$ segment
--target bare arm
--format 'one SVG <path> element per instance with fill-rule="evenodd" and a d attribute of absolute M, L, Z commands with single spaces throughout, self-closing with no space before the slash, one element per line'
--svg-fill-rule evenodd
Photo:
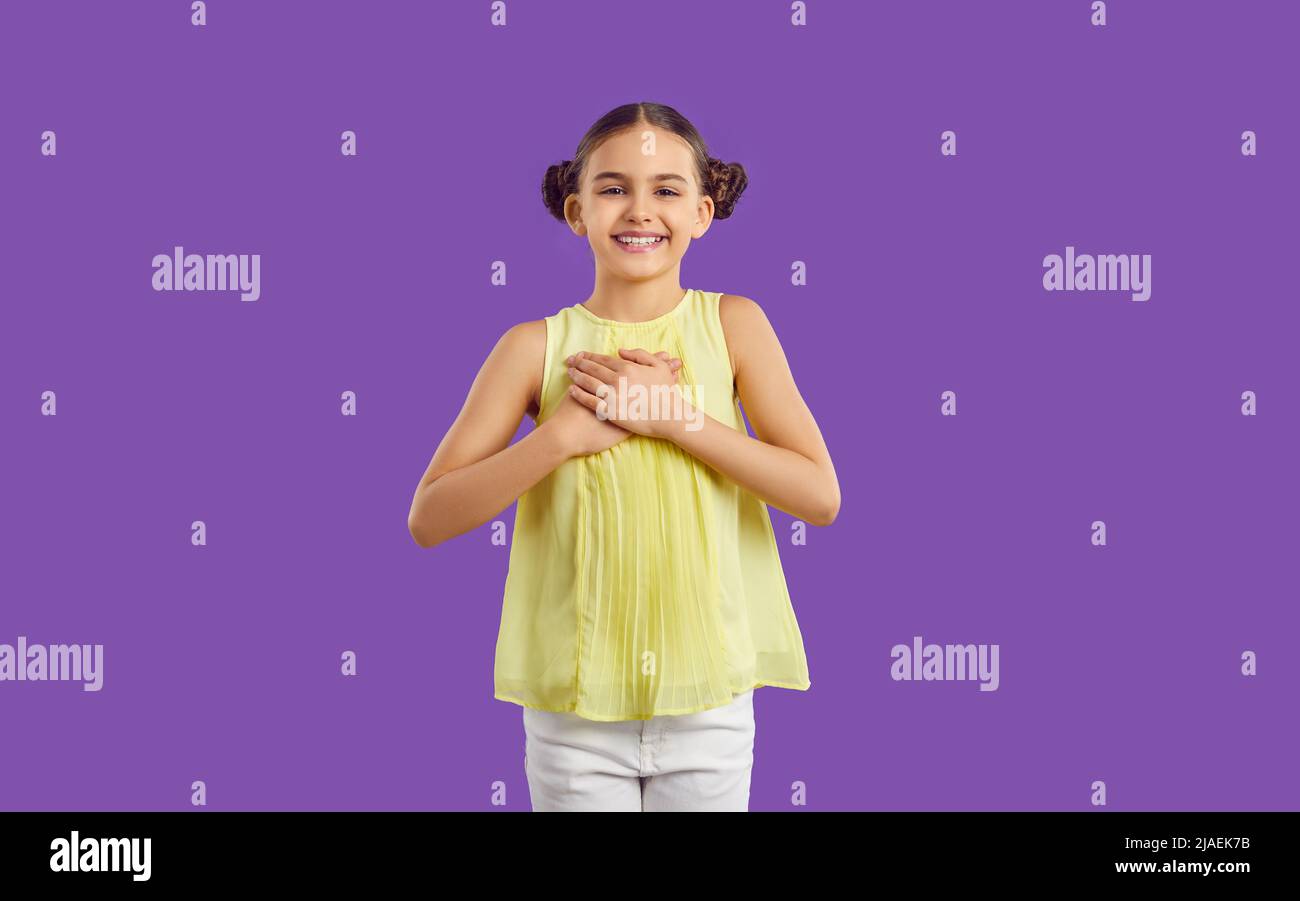
<path fill-rule="evenodd" d="M 721 300 L 720 313 L 741 403 L 756 436 L 732 428 L 697 410 L 704 425 L 696 431 L 685 430 L 686 420 L 668 420 L 658 423 L 656 432 L 776 508 L 817 526 L 831 525 L 838 514 L 841 498 L 836 473 L 828 450 L 816 422 L 798 390 L 778 338 L 761 308 L 748 298 L 725 294 Z"/>
<path fill-rule="evenodd" d="M 549 420 L 512 445 L 508 445 L 527 411 L 537 403 L 546 343 L 546 324 L 539 320 L 513 326 L 496 344 L 476 376 L 461 411 L 436 450 L 414 494 L 407 525 L 417 545 L 428 548 L 473 529 L 495 516 L 571 456 Z"/>

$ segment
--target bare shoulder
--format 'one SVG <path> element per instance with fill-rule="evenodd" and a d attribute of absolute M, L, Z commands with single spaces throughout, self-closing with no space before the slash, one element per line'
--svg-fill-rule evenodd
<path fill-rule="evenodd" d="M 742 295 L 722 294 L 719 303 L 719 315 L 727 343 L 733 371 L 738 374 L 747 357 L 761 351 L 773 334 L 772 327 L 762 308 L 756 301 Z"/>
<path fill-rule="evenodd" d="M 768 331 L 771 326 L 761 306 L 756 301 L 744 296 L 724 293 L 719 300 L 719 315 L 724 328 L 729 332 L 734 331 L 739 334 Z"/>
<path fill-rule="evenodd" d="M 544 354 L 546 337 L 546 324 L 544 319 L 538 319 L 519 323 L 509 328 L 502 336 L 500 342 L 506 349 L 516 352 L 526 352 L 532 350 L 539 350 Z"/>
<path fill-rule="evenodd" d="M 511 327 L 502 335 L 492 353 L 493 364 L 510 373 L 515 383 L 527 387 L 529 415 L 535 415 L 540 401 L 542 376 L 545 359 L 547 336 L 547 327 L 544 318 L 519 323 Z"/>

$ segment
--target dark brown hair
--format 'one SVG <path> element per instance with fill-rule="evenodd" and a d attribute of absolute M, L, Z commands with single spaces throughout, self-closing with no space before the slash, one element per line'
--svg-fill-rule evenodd
<path fill-rule="evenodd" d="M 682 138 L 691 149 L 702 194 L 713 198 L 715 208 L 714 219 L 725 219 L 730 216 L 748 181 L 744 168 L 739 163 L 725 163 L 709 155 L 705 143 L 693 125 L 672 107 L 657 103 L 641 102 L 622 105 L 605 114 L 588 131 L 579 144 L 574 158 L 548 167 L 542 183 L 542 198 L 549 212 L 561 221 L 565 221 L 564 203 L 567 196 L 578 192 L 581 179 L 591 153 L 605 140 L 616 133 L 642 125 L 659 127 Z"/>

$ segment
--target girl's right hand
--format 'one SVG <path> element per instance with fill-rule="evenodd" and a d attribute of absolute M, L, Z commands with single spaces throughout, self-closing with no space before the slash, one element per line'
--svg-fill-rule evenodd
<path fill-rule="evenodd" d="M 629 436 L 631 432 L 610 421 L 598 418 L 594 412 L 574 397 L 575 386 L 570 386 L 555 412 L 547 421 L 547 425 L 554 423 L 553 427 L 561 437 L 569 456 L 583 456 L 601 452 L 613 446 Z"/>

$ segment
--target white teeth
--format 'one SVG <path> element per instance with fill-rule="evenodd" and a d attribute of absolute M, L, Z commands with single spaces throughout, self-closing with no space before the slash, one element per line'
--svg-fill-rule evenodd
<path fill-rule="evenodd" d="M 616 236 L 616 239 L 622 243 L 628 244 L 643 245 L 654 244 L 659 242 L 663 239 L 660 237 L 649 238 L 639 237 L 632 237 Z"/>

